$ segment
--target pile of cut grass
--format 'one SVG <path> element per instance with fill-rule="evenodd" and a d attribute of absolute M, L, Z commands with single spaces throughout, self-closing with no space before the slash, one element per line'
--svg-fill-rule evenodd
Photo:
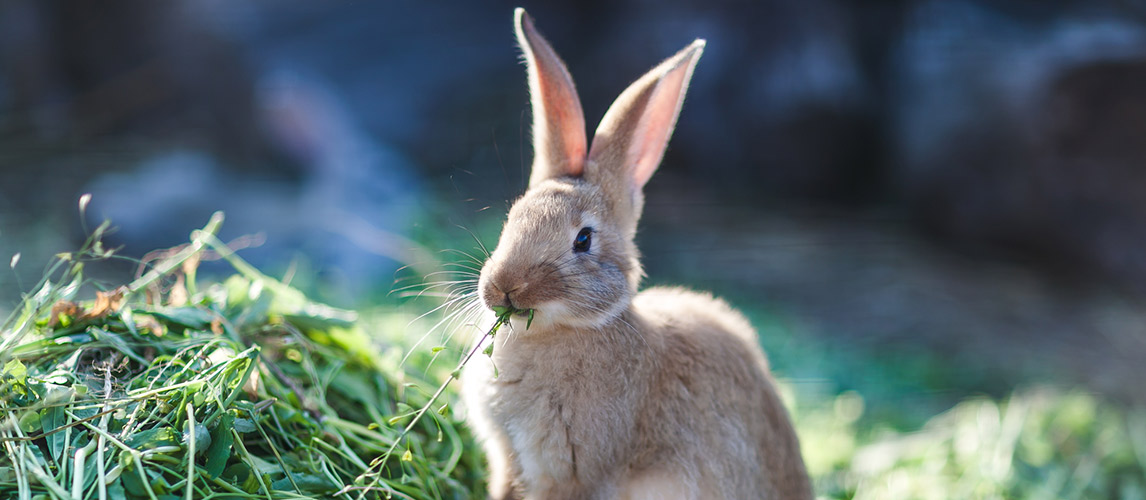
<path fill-rule="evenodd" d="M 84 263 L 113 256 L 100 243 L 103 225 L 80 251 L 59 255 L 41 282 L 0 330 L 0 498 L 118 499 L 443 498 L 467 498 L 481 487 L 480 460 L 463 428 L 457 425 L 444 402 L 435 405 L 420 372 L 402 370 L 393 352 L 387 354 L 356 322 L 355 314 L 309 301 L 301 292 L 264 275 L 234 255 L 214 237 L 222 218 L 218 213 L 204 229 L 193 234 L 191 244 L 171 252 L 136 281 L 116 288 L 84 280 Z M 237 273 L 221 282 L 202 286 L 196 280 L 197 264 L 210 251 L 232 264 Z M 93 300 L 81 300 L 79 295 L 93 286 L 100 289 Z"/>

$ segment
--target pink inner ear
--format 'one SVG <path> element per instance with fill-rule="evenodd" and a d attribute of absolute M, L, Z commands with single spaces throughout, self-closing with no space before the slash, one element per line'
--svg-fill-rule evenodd
<path fill-rule="evenodd" d="M 676 122 L 683 100 L 683 88 L 691 70 L 691 65 L 683 64 L 672 70 L 661 79 L 653 90 L 646 109 L 640 121 L 629 148 L 628 157 L 632 165 L 631 175 L 636 187 L 643 187 L 649 180 L 659 165 Z"/>
<path fill-rule="evenodd" d="M 531 185 L 542 179 L 563 176 L 582 176 L 586 158 L 587 144 L 583 114 L 580 102 L 570 75 L 564 64 L 549 44 L 535 29 L 531 18 L 519 8 L 516 12 L 517 35 L 528 65 L 533 117 L 534 152 L 535 156 Z"/>
<path fill-rule="evenodd" d="M 658 167 L 678 117 L 693 69 L 703 51 L 705 41 L 699 39 L 651 70 L 627 88 L 617 99 L 606 113 L 597 129 L 589 155 L 603 176 L 627 184 L 638 191 L 646 184 Z"/>
<path fill-rule="evenodd" d="M 569 176 L 581 176 L 583 172 L 587 146 L 584 129 L 584 121 L 578 98 L 575 94 L 571 95 L 567 89 L 561 87 L 553 88 L 549 86 L 542 91 L 545 104 L 548 124 L 546 134 L 550 134 L 549 141 L 555 152 L 560 151 L 559 155 L 551 155 L 550 161 L 561 161 L 562 165 L 553 165 L 560 171 Z"/>

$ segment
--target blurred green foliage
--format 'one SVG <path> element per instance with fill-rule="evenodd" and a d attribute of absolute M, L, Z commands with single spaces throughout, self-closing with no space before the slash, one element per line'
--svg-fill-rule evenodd
<path fill-rule="evenodd" d="M 920 430 L 896 433 L 876 425 L 862 425 L 863 397 L 851 391 L 830 399 L 806 403 L 796 415 L 809 472 L 814 476 L 819 494 L 823 497 L 865 499 L 906 498 L 918 499 L 987 498 L 1042 499 L 1146 498 L 1146 412 L 1105 403 L 1085 392 L 1034 388 L 1017 391 L 1002 401 L 973 397 L 930 419 Z"/>

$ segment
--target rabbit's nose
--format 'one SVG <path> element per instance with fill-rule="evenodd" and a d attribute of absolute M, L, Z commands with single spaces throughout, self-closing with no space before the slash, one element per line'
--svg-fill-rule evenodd
<path fill-rule="evenodd" d="M 483 294 L 487 306 L 492 307 L 502 307 L 511 305 L 509 294 L 502 290 L 502 287 L 494 280 L 489 280 Z"/>
<path fill-rule="evenodd" d="M 522 291 L 527 287 L 528 283 L 522 283 L 515 286 L 511 289 L 504 292 L 505 299 L 509 307 L 513 308 L 517 307 L 515 306 L 513 298 L 515 294 L 520 295 L 520 293 L 517 293 Z"/>
<path fill-rule="evenodd" d="M 511 285 L 499 284 L 494 280 L 489 281 L 489 288 L 485 294 L 487 305 L 491 307 L 499 306 L 508 307 L 514 307 L 513 298 L 514 294 L 524 289 L 528 283 L 522 283 Z"/>

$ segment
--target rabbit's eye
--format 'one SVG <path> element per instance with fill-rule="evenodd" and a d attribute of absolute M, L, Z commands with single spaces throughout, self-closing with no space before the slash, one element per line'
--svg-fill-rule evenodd
<path fill-rule="evenodd" d="M 574 252 L 581 253 L 588 252 L 591 245 L 591 235 L 593 231 L 592 228 L 586 227 L 581 229 L 574 240 L 573 247 Z"/>

